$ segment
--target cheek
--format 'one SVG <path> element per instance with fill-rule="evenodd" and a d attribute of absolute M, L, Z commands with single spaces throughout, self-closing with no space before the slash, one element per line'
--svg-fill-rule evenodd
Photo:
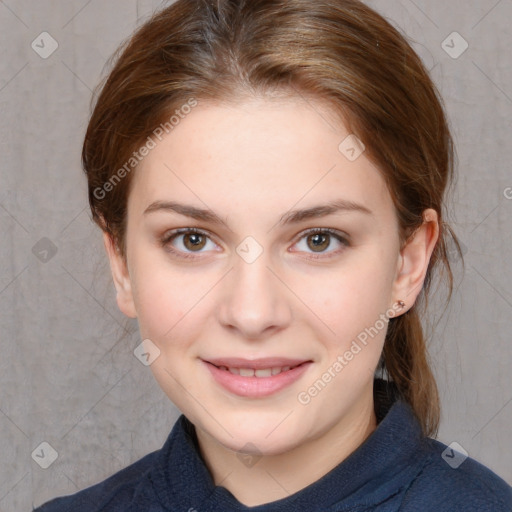
<path fill-rule="evenodd" d="M 150 339 L 157 345 L 164 355 L 178 352 L 190 345 L 203 327 L 208 315 L 206 308 L 211 307 L 210 301 L 213 296 L 212 288 L 218 276 L 206 276 L 200 272 L 184 272 L 165 264 L 139 260 L 139 265 L 135 280 L 134 299 L 138 315 L 138 321 L 141 337 Z"/>
<path fill-rule="evenodd" d="M 193 342 L 197 337 L 201 322 L 198 321 L 198 314 L 201 314 L 199 299 L 205 293 L 202 286 L 194 286 L 183 276 L 165 269 L 160 271 L 153 265 L 144 267 L 148 270 L 138 272 L 135 298 L 137 305 L 139 330 L 142 339 L 150 339 L 159 352 L 157 358 L 150 364 L 150 369 L 159 386 L 179 409 L 186 410 L 190 399 L 189 395 L 185 392 L 188 372 L 190 371 L 191 353 L 194 346 Z M 199 390 L 194 390 L 194 396 L 200 397 Z"/>
<path fill-rule="evenodd" d="M 390 306 L 389 299 L 391 288 L 390 270 L 378 254 L 358 258 L 357 261 L 351 261 L 335 270 L 307 278 L 298 279 L 293 288 L 296 293 L 308 307 L 311 313 L 318 322 L 321 330 L 334 345 L 338 345 L 351 339 L 364 329 L 373 325 Z"/>
<path fill-rule="evenodd" d="M 185 297 L 178 277 L 169 276 L 162 272 L 155 265 L 149 265 L 144 268 L 152 270 L 138 270 L 133 291 L 135 305 L 137 312 L 140 331 L 142 336 L 154 340 L 158 344 L 162 343 L 163 339 L 173 335 L 174 326 L 184 317 L 187 310 Z"/>

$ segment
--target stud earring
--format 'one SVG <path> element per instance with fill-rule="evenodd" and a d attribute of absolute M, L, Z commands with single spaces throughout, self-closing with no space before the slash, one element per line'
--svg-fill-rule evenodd
<path fill-rule="evenodd" d="M 397 300 L 397 304 L 401 307 L 399 308 L 402 309 L 405 307 L 405 302 L 401 300 L 400 300 L 398 302 Z"/>

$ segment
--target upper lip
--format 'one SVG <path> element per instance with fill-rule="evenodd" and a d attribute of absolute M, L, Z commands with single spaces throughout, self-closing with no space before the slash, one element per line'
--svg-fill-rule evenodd
<path fill-rule="evenodd" d="M 232 357 L 228 358 L 222 358 L 202 359 L 218 367 L 223 366 L 230 368 L 259 369 L 263 369 L 288 366 L 292 367 L 310 361 L 305 359 L 295 359 L 279 357 L 272 357 L 255 359 L 235 358 Z"/>

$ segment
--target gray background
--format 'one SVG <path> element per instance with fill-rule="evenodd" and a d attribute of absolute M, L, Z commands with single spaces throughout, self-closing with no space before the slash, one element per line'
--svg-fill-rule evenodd
<path fill-rule="evenodd" d="M 0 512 L 27 510 L 57 495 L 73 493 L 103 479 L 162 445 L 178 413 L 133 352 L 140 341 L 136 322 L 125 318 L 118 310 L 100 231 L 89 219 L 85 178 L 80 169 L 80 150 L 88 115 L 91 90 L 99 80 L 104 64 L 119 43 L 162 2 L 154 0 L 6 0 L 0 3 L 1 60 L 0 65 L 0 184 Z M 512 484 L 512 413 L 511 360 L 512 305 L 511 234 L 512 197 L 511 146 L 512 80 L 510 20 L 512 16 L 512 0 L 382 0 L 368 2 L 415 40 L 413 44 L 428 66 L 444 98 L 458 149 L 458 182 L 452 199 L 451 222 L 465 247 L 466 271 L 456 265 L 456 290 L 449 310 L 425 323 L 442 398 L 442 423 L 439 439 L 448 444 L 455 440 L 469 453 Z M 40 57 L 30 45 L 44 30 L 50 33 L 60 46 L 47 60 Z M 456 59 L 448 55 L 441 44 L 455 30 L 469 43 L 469 48 Z M 36 462 L 48 462 L 49 450 L 39 445 L 46 441 L 58 452 L 58 458 L 45 470 Z M 454 39 L 454 51 L 461 45 Z"/>

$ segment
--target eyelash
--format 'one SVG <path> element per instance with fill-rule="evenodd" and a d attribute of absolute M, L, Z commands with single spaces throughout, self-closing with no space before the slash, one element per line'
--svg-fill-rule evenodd
<path fill-rule="evenodd" d="M 174 249 L 170 244 L 171 241 L 178 236 L 184 234 L 198 234 L 210 238 L 209 233 L 197 228 L 181 228 L 183 229 L 178 229 L 164 235 L 160 240 L 160 244 L 169 252 L 181 258 L 188 259 L 197 259 L 201 256 L 196 256 L 189 253 Z M 340 242 L 346 247 L 350 246 L 348 240 L 335 230 L 328 228 L 312 228 L 300 234 L 300 235 L 296 243 L 309 235 L 318 233 L 323 234 L 328 234 L 332 236 Z M 332 251 L 330 256 L 315 255 L 306 257 L 309 259 L 314 260 L 331 258 L 343 251 L 345 249 L 341 249 L 336 251 Z M 318 253 L 322 255 L 326 253 Z"/>

